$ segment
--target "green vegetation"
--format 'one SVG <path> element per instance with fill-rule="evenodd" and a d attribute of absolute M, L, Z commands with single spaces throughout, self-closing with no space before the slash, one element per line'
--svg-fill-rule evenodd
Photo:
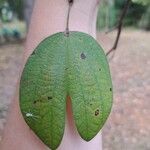
<path fill-rule="evenodd" d="M 102 0 L 99 10 L 97 24 L 97 28 L 100 30 L 106 28 L 106 29 L 111 28 L 117 25 L 118 21 L 119 18 L 126 1 L 116 0 Z M 124 20 L 124 26 L 128 26 L 139 27 L 145 29 L 149 29 L 150 23 L 150 17 L 149 13 L 150 5 L 150 0 L 132 0 L 132 1 L 129 7 L 128 12 Z"/>
<path fill-rule="evenodd" d="M 137 3 L 144 5 L 150 5 L 150 0 L 132 0 L 132 2 Z"/>
<path fill-rule="evenodd" d="M 107 29 L 112 28 L 117 25 L 121 12 L 125 4 L 126 0 L 101 0 L 100 7 L 99 5 L 99 10 L 97 24 L 97 28 L 100 30 L 105 28 Z M 149 30 L 150 26 L 150 4 L 150 0 L 130 0 L 132 1 L 129 7 L 128 12 L 124 20 L 124 26 L 131 26 L 145 29 Z M 7 2 L 9 5 L 12 11 L 16 14 L 19 19 L 23 19 L 23 0 L 0 0 L 0 9 L 4 3 L 5 2 Z"/>
<path fill-rule="evenodd" d="M 12 10 L 16 13 L 19 19 L 23 19 L 23 0 L 0 0 L 0 9 L 2 7 L 5 2 L 7 2 Z"/>

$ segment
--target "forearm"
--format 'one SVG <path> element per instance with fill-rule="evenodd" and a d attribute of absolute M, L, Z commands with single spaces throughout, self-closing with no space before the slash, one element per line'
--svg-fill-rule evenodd
<path fill-rule="evenodd" d="M 65 31 L 66 25 L 68 6 L 67 0 L 36 0 L 36 2 L 33 13 L 30 27 L 25 48 L 24 54 L 24 58 L 23 65 L 27 59 L 34 49 L 44 38 L 57 32 Z M 12 103 L 11 109 L 9 114 L 7 123 L 5 129 L 3 138 L 0 149 L 3 150 L 45 150 L 46 146 L 35 136 L 26 124 L 23 119 L 19 109 L 18 88 L 17 89 L 17 93 L 15 99 Z M 96 16 L 97 6 L 98 0 L 73 0 L 75 1 L 72 7 L 70 17 L 69 26 L 70 30 L 86 32 L 94 37 L 96 36 Z M 60 149 L 66 149 L 65 146 L 67 145 L 66 136 L 70 136 L 70 143 L 75 142 L 80 145 L 78 150 L 85 148 L 85 144 L 82 140 L 77 134 L 75 130 L 73 133 L 69 127 L 69 123 L 67 123 L 67 132 L 62 142 L 62 146 L 60 146 Z M 94 150 L 100 150 L 101 143 L 100 142 L 101 135 L 100 134 L 91 142 L 87 143 L 89 150 L 92 145 L 90 144 L 96 144 Z M 69 112 L 70 105 L 68 109 Z"/>

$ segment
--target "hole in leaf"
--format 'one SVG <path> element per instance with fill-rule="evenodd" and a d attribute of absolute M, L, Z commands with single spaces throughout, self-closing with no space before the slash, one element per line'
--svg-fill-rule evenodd
<path fill-rule="evenodd" d="M 85 59 L 86 57 L 84 53 L 81 53 L 81 59 Z"/>

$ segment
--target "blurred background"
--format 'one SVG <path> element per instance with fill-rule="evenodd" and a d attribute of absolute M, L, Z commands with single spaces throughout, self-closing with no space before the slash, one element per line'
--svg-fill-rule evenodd
<path fill-rule="evenodd" d="M 109 60 L 113 80 L 114 90 L 114 103 L 112 112 L 103 130 L 103 150 L 150 150 L 150 73 L 150 0 L 134 0 L 130 4 L 127 14 L 124 20 L 123 28 L 119 44 L 113 59 Z M 28 29 L 34 3 L 34 0 L 0 0 L 0 138 L 1 140 L 2 133 L 6 120 L 5 120 L 9 105 L 12 99 L 14 93 L 23 54 L 23 47 Z M 119 17 L 125 4 L 126 0 L 101 0 L 97 21 L 97 38 L 99 43 L 105 48 L 106 52 L 112 47 L 116 37 L 117 31 L 115 30 L 107 34 L 105 32 L 115 27 L 118 23 Z"/>

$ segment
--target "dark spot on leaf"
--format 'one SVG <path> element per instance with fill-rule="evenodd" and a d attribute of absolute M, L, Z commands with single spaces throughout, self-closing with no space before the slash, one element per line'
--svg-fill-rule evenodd
<path fill-rule="evenodd" d="M 98 108 L 95 112 L 95 116 L 98 116 L 99 114 L 99 110 Z"/>
<path fill-rule="evenodd" d="M 90 105 L 92 106 L 92 102 Z"/>
<path fill-rule="evenodd" d="M 80 41 L 82 41 L 82 38 L 79 38 Z"/>
<path fill-rule="evenodd" d="M 36 104 L 37 103 L 36 99 L 33 103 L 34 104 Z"/>
<path fill-rule="evenodd" d="M 99 68 L 99 71 L 101 71 L 101 68 Z"/>
<path fill-rule="evenodd" d="M 33 51 L 31 55 L 35 55 L 35 51 Z"/>
<path fill-rule="evenodd" d="M 81 53 L 81 59 L 85 59 L 86 57 L 84 53 Z"/>
<path fill-rule="evenodd" d="M 50 96 L 48 96 L 48 100 L 51 100 L 53 98 Z"/>
<path fill-rule="evenodd" d="M 110 88 L 110 91 L 112 91 L 112 88 Z"/>
<path fill-rule="evenodd" d="M 68 70 L 68 68 L 65 68 L 65 70 Z"/>

